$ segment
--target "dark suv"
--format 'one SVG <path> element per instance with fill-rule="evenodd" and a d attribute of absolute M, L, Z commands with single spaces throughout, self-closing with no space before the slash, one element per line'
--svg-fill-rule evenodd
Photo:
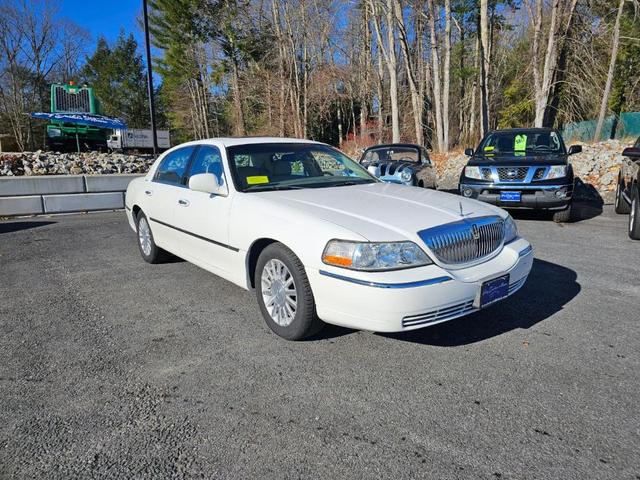
<path fill-rule="evenodd" d="M 622 154 L 624 158 L 622 163 L 617 185 L 615 201 L 615 212 L 622 214 L 629 214 L 628 234 L 631 239 L 640 240 L 640 136 L 633 146 L 623 150 Z"/>
<path fill-rule="evenodd" d="M 572 167 L 568 162 L 568 156 L 582 151 L 582 147 L 578 145 L 571 146 L 567 151 L 559 130 L 545 128 L 524 128 L 492 131 L 483 138 L 475 152 L 469 148 L 465 150 L 465 154 L 471 157 L 461 174 L 459 182 L 459 190 L 461 195 L 494 204 L 504 208 L 544 209 L 553 212 L 553 220 L 557 222 L 565 222 L 570 220 L 574 178 Z"/>

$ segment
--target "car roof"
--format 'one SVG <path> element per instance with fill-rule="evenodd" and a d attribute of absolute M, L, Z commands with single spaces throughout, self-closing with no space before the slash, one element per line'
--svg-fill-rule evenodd
<path fill-rule="evenodd" d="M 405 147 L 418 148 L 416 149 L 423 148 L 419 145 L 410 143 L 388 143 L 386 144 L 379 144 L 368 147 L 367 147 L 365 151 L 378 148 L 399 147 Z"/>
<path fill-rule="evenodd" d="M 197 140 L 181 144 L 178 146 L 201 145 L 211 145 L 221 147 L 230 147 L 240 145 L 275 143 L 296 143 L 319 144 L 324 145 L 323 143 L 310 140 L 296 138 L 276 137 L 257 137 L 220 137 Z"/>
<path fill-rule="evenodd" d="M 533 127 L 529 128 L 517 128 L 499 129 L 488 132 L 491 133 L 527 133 L 525 132 L 534 133 L 541 133 L 554 132 L 558 132 L 558 130 L 553 128 L 543 127 Z"/>

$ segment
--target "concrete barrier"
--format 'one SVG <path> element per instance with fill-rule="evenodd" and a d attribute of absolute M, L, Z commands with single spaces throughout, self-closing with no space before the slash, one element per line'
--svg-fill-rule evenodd
<path fill-rule="evenodd" d="M 84 175 L 62 175 L 60 176 L 34 176 L 12 177 L 0 177 L 0 197 L 7 196 L 39 195 L 50 194 L 75 193 L 81 193 L 85 192 Z"/>
<path fill-rule="evenodd" d="M 131 180 L 145 175 L 135 174 L 115 174 L 111 175 L 68 175 L 50 176 L 4 177 L 0 178 L 0 216 L 12 216 L 45 214 L 122 209 L 124 205 L 124 193 Z"/>
<path fill-rule="evenodd" d="M 0 216 L 8 216 L 25 215 L 40 214 L 44 213 L 42 197 L 38 195 L 34 196 L 10 197 L 0 197 Z"/>

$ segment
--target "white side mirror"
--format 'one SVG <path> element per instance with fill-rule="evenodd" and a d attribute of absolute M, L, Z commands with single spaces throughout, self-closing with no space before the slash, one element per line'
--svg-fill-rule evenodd
<path fill-rule="evenodd" d="M 192 190 L 222 196 L 226 196 L 228 192 L 226 185 L 220 185 L 217 176 L 211 173 L 203 173 L 191 176 L 189 180 L 189 188 Z"/>

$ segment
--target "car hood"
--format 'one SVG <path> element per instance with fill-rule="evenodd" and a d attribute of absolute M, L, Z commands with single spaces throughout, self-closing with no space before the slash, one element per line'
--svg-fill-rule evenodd
<path fill-rule="evenodd" d="M 277 210 L 286 209 L 294 209 L 301 213 L 341 226 L 371 241 L 396 241 L 410 239 L 419 242 L 418 231 L 435 226 L 458 221 L 462 218 L 470 218 L 491 215 L 507 216 L 505 211 L 491 205 L 444 192 L 384 183 L 365 184 L 365 185 L 266 192 L 251 194 L 262 196 L 266 203 L 274 202 Z"/>
<path fill-rule="evenodd" d="M 468 163 L 469 166 L 516 166 L 520 165 L 524 166 L 541 165 L 563 165 L 567 163 L 567 154 L 533 155 L 519 156 L 511 154 L 497 154 L 494 156 L 476 155 L 471 158 Z"/>

